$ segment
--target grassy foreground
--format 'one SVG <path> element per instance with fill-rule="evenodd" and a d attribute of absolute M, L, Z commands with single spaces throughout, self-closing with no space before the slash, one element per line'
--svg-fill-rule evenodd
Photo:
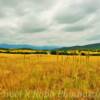
<path fill-rule="evenodd" d="M 59 55 L 36 55 L 32 54 L 28 55 L 22 54 L 0 54 L 0 100 L 95 100 L 100 100 L 100 56 L 65 56 Z"/>

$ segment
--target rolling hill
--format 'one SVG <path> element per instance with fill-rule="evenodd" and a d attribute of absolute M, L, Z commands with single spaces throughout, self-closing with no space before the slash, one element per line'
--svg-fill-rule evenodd
<path fill-rule="evenodd" d="M 59 48 L 60 47 L 54 46 L 36 46 L 30 45 L 24 44 L 26 45 L 20 44 L 0 44 L 0 48 L 3 49 L 26 49 L 39 50 L 51 50 Z"/>
<path fill-rule="evenodd" d="M 100 43 L 96 43 L 94 44 L 90 44 L 81 46 L 77 46 L 67 47 L 63 47 L 58 50 L 100 50 Z"/>
<path fill-rule="evenodd" d="M 72 46 L 68 47 L 54 46 L 38 46 L 28 45 L 24 44 L 26 45 L 20 44 L 0 44 L 0 48 L 3 49 L 26 49 L 39 50 L 97 50 L 95 49 L 100 50 L 100 43 L 94 43 L 96 44 L 91 44 L 80 46 Z"/>

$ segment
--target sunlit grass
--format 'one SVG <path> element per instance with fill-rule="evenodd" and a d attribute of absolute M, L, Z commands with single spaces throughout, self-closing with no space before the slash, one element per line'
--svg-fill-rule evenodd
<path fill-rule="evenodd" d="M 87 92 L 87 94 L 90 93 L 91 94 L 90 98 L 94 97 L 99 100 L 100 96 L 99 91 L 100 93 L 100 56 L 70 56 L 42 55 L 35 55 L 29 54 L 31 55 L 11 54 L 0 54 L 0 100 L 66 100 L 65 97 L 68 100 L 72 100 L 77 97 L 77 99 L 81 100 L 85 100 L 89 98 L 88 96 L 84 96 Z M 82 92 L 83 96 L 80 95 Z"/>

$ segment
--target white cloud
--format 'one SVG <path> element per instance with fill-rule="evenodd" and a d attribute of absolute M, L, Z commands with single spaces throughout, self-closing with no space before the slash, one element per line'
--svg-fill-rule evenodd
<path fill-rule="evenodd" d="M 100 42 L 98 36 L 100 36 L 100 27 L 99 29 L 100 23 L 100 1 L 98 0 L 51 0 L 4 0 L 0 0 L 0 43 L 16 43 L 21 44 L 26 43 L 24 44 L 43 45 L 67 45 L 65 46 L 80 44 L 84 44 L 96 42 Z"/>

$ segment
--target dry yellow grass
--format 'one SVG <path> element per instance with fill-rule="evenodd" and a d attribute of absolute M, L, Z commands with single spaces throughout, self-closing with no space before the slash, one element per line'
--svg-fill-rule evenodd
<path fill-rule="evenodd" d="M 0 54 L 0 100 L 73 100 L 77 98 L 76 100 L 86 100 L 94 98 L 97 100 L 100 100 L 100 56 L 69 56 L 49 55 L 37 55 L 29 54 L 31 55 L 11 54 Z"/>

